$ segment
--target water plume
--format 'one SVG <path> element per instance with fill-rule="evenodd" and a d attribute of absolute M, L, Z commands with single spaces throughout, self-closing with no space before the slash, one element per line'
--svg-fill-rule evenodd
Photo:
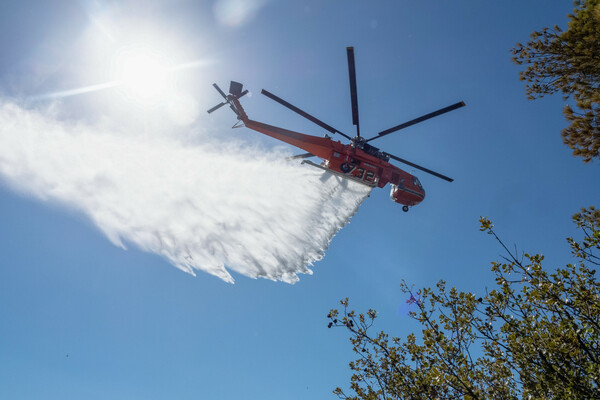
<path fill-rule="evenodd" d="M 188 145 L 158 133 L 141 136 L 106 128 L 62 121 L 47 113 L 26 109 L 13 103 L 0 101 L 0 177 L 8 186 L 28 195 L 70 207 L 84 214 L 117 246 L 134 245 L 146 251 L 159 254 L 179 269 L 194 275 L 199 269 L 229 282 L 234 282 L 228 269 L 253 278 L 259 277 L 293 283 L 297 281 L 299 273 L 311 274 L 311 264 L 322 258 L 332 238 L 347 222 L 370 192 L 368 187 L 333 176 L 314 168 L 287 161 L 279 152 L 245 151 L 242 144 L 228 143 L 227 152 L 217 143 Z"/>

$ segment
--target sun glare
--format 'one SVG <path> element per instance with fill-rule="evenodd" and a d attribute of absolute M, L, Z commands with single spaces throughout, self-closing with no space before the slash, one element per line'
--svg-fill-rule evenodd
<path fill-rule="evenodd" d="M 181 40 L 169 31 L 164 31 L 158 26 L 137 26 L 129 21 L 110 18 L 110 15 L 92 17 L 93 23 L 82 40 L 78 70 L 82 72 L 77 81 L 92 83 L 67 89 L 31 96 L 32 100 L 54 99 L 100 92 L 95 100 L 91 100 L 93 104 L 106 106 L 105 111 L 130 116 L 141 111 L 146 116 L 151 111 L 156 118 L 167 118 L 179 125 L 190 125 L 199 116 L 199 107 L 196 98 L 188 92 L 188 87 L 181 81 L 190 82 L 190 75 L 184 76 L 187 70 L 202 68 L 214 62 L 209 60 L 189 58 L 189 49 L 181 45 Z"/>
<path fill-rule="evenodd" d="M 128 49 L 120 52 L 116 59 L 116 76 L 122 83 L 122 87 L 125 91 L 128 97 L 132 97 L 136 100 L 145 102 L 155 100 L 166 93 L 171 85 L 170 66 L 164 57 L 158 52 L 142 48 L 137 49 Z"/>

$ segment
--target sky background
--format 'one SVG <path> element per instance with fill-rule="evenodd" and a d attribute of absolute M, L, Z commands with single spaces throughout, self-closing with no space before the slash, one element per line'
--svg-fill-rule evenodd
<path fill-rule="evenodd" d="M 352 349 L 343 330 L 328 330 L 326 315 L 345 296 L 359 312 L 372 307 L 380 312 L 377 327 L 402 338 L 417 328 L 402 310 L 407 298 L 398 288 L 402 279 L 419 287 L 434 285 L 441 278 L 462 289 L 481 293 L 494 282 L 488 267 L 502 253 L 498 244 L 478 230 L 478 217 L 489 216 L 505 243 L 522 251 L 545 253 L 547 266 L 570 262 L 566 237 L 576 233 L 569 217 L 583 206 L 595 205 L 600 194 L 596 162 L 583 165 L 561 141 L 560 132 L 565 126 L 560 95 L 528 102 L 509 50 L 536 29 L 557 24 L 565 28 L 570 1 L 487 2 L 231 1 L 123 1 L 8 1 L 0 5 L 0 98 L 69 126 L 116 127 L 129 132 L 141 147 L 155 131 L 170 132 L 174 142 L 189 144 L 190 152 L 205 142 L 223 144 L 224 157 L 231 157 L 230 140 L 252 151 L 274 152 L 282 146 L 248 129 L 229 130 L 236 118 L 226 109 L 210 115 L 204 112 L 221 100 L 210 84 L 217 81 L 225 90 L 232 79 L 243 83 L 252 93 L 242 101 L 250 118 L 315 135 L 324 134 L 319 128 L 258 93 L 263 87 L 346 133 L 353 134 L 345 47 L 355 46 L 361 132 L 367 136 L 463 99 L 468 106 L 374 142 L 384 150 L 455 178 L 452 184 L 416 171 L 428 194 L 424 202 L 407 213 L 389 199 L 389 188 L 374 190 L 348 225 L 334 237 L 322 259 L 294 285 L 232 273 L 235 285 L 201 271 L 194 277 L 175 268 L 165 258 L 126 243 L 127 250 L 114 245 L 88 216 L 69 204 L 38 199 L 2 175 L 0 195 L 0 397 L 15 399 L 138 399 L 191 398 L 329 399 L 335 386 L 347 387 Z M 138 47 L 178 67 L 172 88 L 176 96 L 164 95 L 164 88 L 139 100 L 139 88 L 121 85 L 69 96 L 64 92 L 120 80 L 119 59 Z M 245 198 L 233 183 L 231 193 Z M 6 127 L 1 135 L 17 135 Z M 296 211 L 290 198 L 290 214 Z"/>

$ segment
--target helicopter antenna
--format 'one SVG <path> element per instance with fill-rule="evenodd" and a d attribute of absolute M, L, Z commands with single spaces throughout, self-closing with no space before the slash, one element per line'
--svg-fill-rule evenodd
<path fill-rule="evenodd" d="M 347 55 L 349 75 L 350 91 L 351 98 L 352 116 L 352 120 L 354 126 L 355 124 L 357 131 L 357 137 L 360 138 L 359 116 L 358 111 L 357 93 L 356 74 L 354 52 L 354 47 L 347 47 Z"/>

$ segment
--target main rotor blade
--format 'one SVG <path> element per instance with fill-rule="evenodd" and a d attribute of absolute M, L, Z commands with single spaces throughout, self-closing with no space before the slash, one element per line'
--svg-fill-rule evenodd
<path fill-rule="evenodd" d="M 424 121 L 426 120 L 443 114 L 454 110 L 461 107 L 465 106 L 465 103 L 462 101 L 447 107 L 438 110 L 415 119 L 409 121 L 386 130 L 378 133 L 378 135 L 365 141 L 367 142 L 379 138 L 394 132 L 408 127 Z"/>
<path fill-rule="evenodd" d="M 357 94 L 356 75 L 354 53 L 354 47 L 347 47 L 347 54 L 349 74 L 350 88 L 351 99 L 352 115 L 353 125 L 357 126 L 357 136 L 360 137 L 359 116 L 358 111 Z"/>
<path fill-rule="evenodd" d="M 430 174 L 447 181 L 449 182 L 453 182 L 453 179 L 426 168 L 413 163 L 388 153 L 383 153 L 386 155 L 395 160 L 413 167 L 422 171 Z"/>
<path fill-rule="evenodd" d="M 279 103 L 302 116 L 332 133 L 337 133 L 345 137 L 350 140 L 352 140 L 350 137 L 336 129 L 321 121 L 309 114 L 296 107 L 284 100 L 269 92 L 264 89 L 262 89 L 261 93 L 266 96 Z"/>

